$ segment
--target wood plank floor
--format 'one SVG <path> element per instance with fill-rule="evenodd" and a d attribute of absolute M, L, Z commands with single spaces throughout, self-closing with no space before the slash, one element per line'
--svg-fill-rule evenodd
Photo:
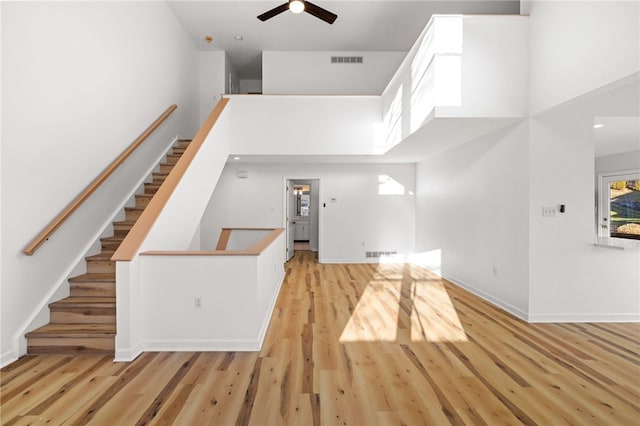
<path fill-rule="evenodd" d="M 146 425 L 449 425 L 537 424 L 542 425 L 640 425 L 640 324 L 527 324 L 420 268 L 412 265 L 318 265 L 313 252 L 299 252 L 287 265 L 287 274 L 262 351 L 258 353 L 145 353 L 132 363 L 114 363 L 107 357 L 27 356 L 1 371 L 1 425 Z"/>

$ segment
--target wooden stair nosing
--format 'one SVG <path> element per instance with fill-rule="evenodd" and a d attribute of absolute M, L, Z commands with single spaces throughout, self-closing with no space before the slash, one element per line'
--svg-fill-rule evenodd
<path fill-rule="evenodd" d="M 95 296 L 80 296 L 82 297 L 74 296 L 76 297 L 71 296 L 56 301 L 49 304 L 50 309 L 84 308 L 109 308 L 107 309 L 114 308 L 115 310 L 116 302 L 115 297 Z"/>
<path fill-rule="evenodd" d="M 120 243 L 124 240 L 124 236 L 119 235 L 121 236 L 113 235 L 115 236 L 108 237 L 104 237 L 99 240 L 102 242 L 110 242 L 108 243 L 116 242 L 120 242 Z"/>
<path fill-rule="evenodd" d="M 144 208 L 138 207 L 125 207 L 125 212 L 140 212 L 144 211 Z"/>
<path fill-rule="evenodd" d="M 106 282 L 111 283 L 115 283 L 116 280 L 115 273 L 87 273 L 80 275 L 69 278 L 68 282 L 75 283 L 98 282 L 104 283 Z"/>
<path fill-rule="evenodd" d="M 63 324 L 50 323 L 31 331 L 26 334 L 26 337 L 52 338 L 57 337 L 72 338 L 70 337 L 81 338 L 102 338 L 115 337 L 116 331 L 116 324 L 100 323 L 85 323 Z"/>

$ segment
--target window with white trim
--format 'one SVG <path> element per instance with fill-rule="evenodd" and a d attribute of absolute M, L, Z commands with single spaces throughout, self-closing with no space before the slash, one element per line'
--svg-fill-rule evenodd
<path fill-rule="evenodd" d="M 599 175 L 598 233 L 600 237 L 627 239 L 640 240 L 640 170 Z"/>

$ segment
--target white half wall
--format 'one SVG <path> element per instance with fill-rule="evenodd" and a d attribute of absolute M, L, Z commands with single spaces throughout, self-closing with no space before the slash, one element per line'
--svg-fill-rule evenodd
<path fill-rule="evenodd" d="M 416 252 L 431 261 L 427 266 L 453 282 L 489 300 L 521 318 L 527 318 L 529 286 L 528 273 L 529 264 L 528 247 L 528 129 L 526 124 L 518 124 L 462 145 L 421 162 L 417 165 L 416 194 Z"/>
<path fill-rule="evenodd" d="M 625 77 L 640 70 L 640 3 L 635 1 L 533 1 L 524 2 L 525 12 L 530 14 L 529 110 L 533 114 L 537 113 Z"/>
<path fill-rule="evenodd" d="M 142 350 L 165 351 L 237 351 L 259 351 L 265 336 L 284 276 L 285 244 L 283 233 L 258 256 L 194 256 L 190 255 L 154 256 L 140 256 L 140 297 L 142 301 L 140 314 Z"/>
<path fill-rule="evenodd" d="M 2 190 L 1 353 L 17 357 L 24 351 L 23 331 L 31 314 L 46 301 L 47 295 L 61 283 L 108 223 L 116 208 L 125 202 L 136 183 L 177 135 L 191 137 L 197 128 L 198 106 L 198 55 L 192 41 L 168 5 L 160 2 L 2 2 Z M 178 104 L 178 109 L 108 181 L 57 232 L 33 257 L 22 255 L 23 247 L 171 104 Z"/>
<path fill-rule="evenodd" d="M 262 88 L 264 94 L 331 95 L 380 95 L 404 58 L 407 52 L 378 52 L 374 51 L 358 52 L 300 51 L 264 51 L 262 55 L 262 67 L 263 79 Z M 331 63 L 331 56 L 350 57 L 363 57 L 362 63 Z"/>
<path fill-rule="evenodd" d="M 232 154 L 263 155 L 370 155 L 376 153 L 376 132 L 380 119 L 380 96 L 265 96 L 230 96 L 230 101 L 227 107 L 231 114 L 230 129 Z"/>
<path fill-rule="evenodd" d="M 434 118 L 515 118 L 525 117 L 527 112 L 528 44 L 528 20 L 527 16 L 507 15 L 434 15 L 429 22 L 382 93 L 383 137 L 382 145 L 386 151 L 424 127 L 434 126 Z"/>
<path fill-rule="evenodd" d="M 365 251 L 395 251 L 405 255 L 412 254 L 414 247 L 414 210 L 415 198 L 409 191 L 415 192 L 415 168 L 413 164 L 395 165 L 383 164 L 272 164 L 233 163 L 226 166 L 203 218 L 201 226 L 201 239 L 203 249 L 215 247 L 221 227 L 284 227 L 284 193 L 285 179 L 319 179 L 320 206 L 319 219 L 319 257 L 321 262 L 366 262 Z M 404 195 L 379 195 L 379 176 L 389 176 L 404 187 Z M 236 178 L 237 170 L 244 170 L 249 174 L 246 179 Z"/>

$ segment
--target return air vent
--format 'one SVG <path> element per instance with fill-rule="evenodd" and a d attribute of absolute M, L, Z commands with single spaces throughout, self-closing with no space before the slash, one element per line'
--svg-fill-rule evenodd
<path fill-rule="evenodd" d="M 331 63 L 334 64 L 340 63 L 351 64 L 362 64 L 363 62 L 363 56 L 331 56 Z"/>
<path fill-rule="evenodd" d="M 366 258 L 377 258 L 384 257 L 395 256 L 397 255 L 397 251 L 367 251 L 366 254 Z"/>

